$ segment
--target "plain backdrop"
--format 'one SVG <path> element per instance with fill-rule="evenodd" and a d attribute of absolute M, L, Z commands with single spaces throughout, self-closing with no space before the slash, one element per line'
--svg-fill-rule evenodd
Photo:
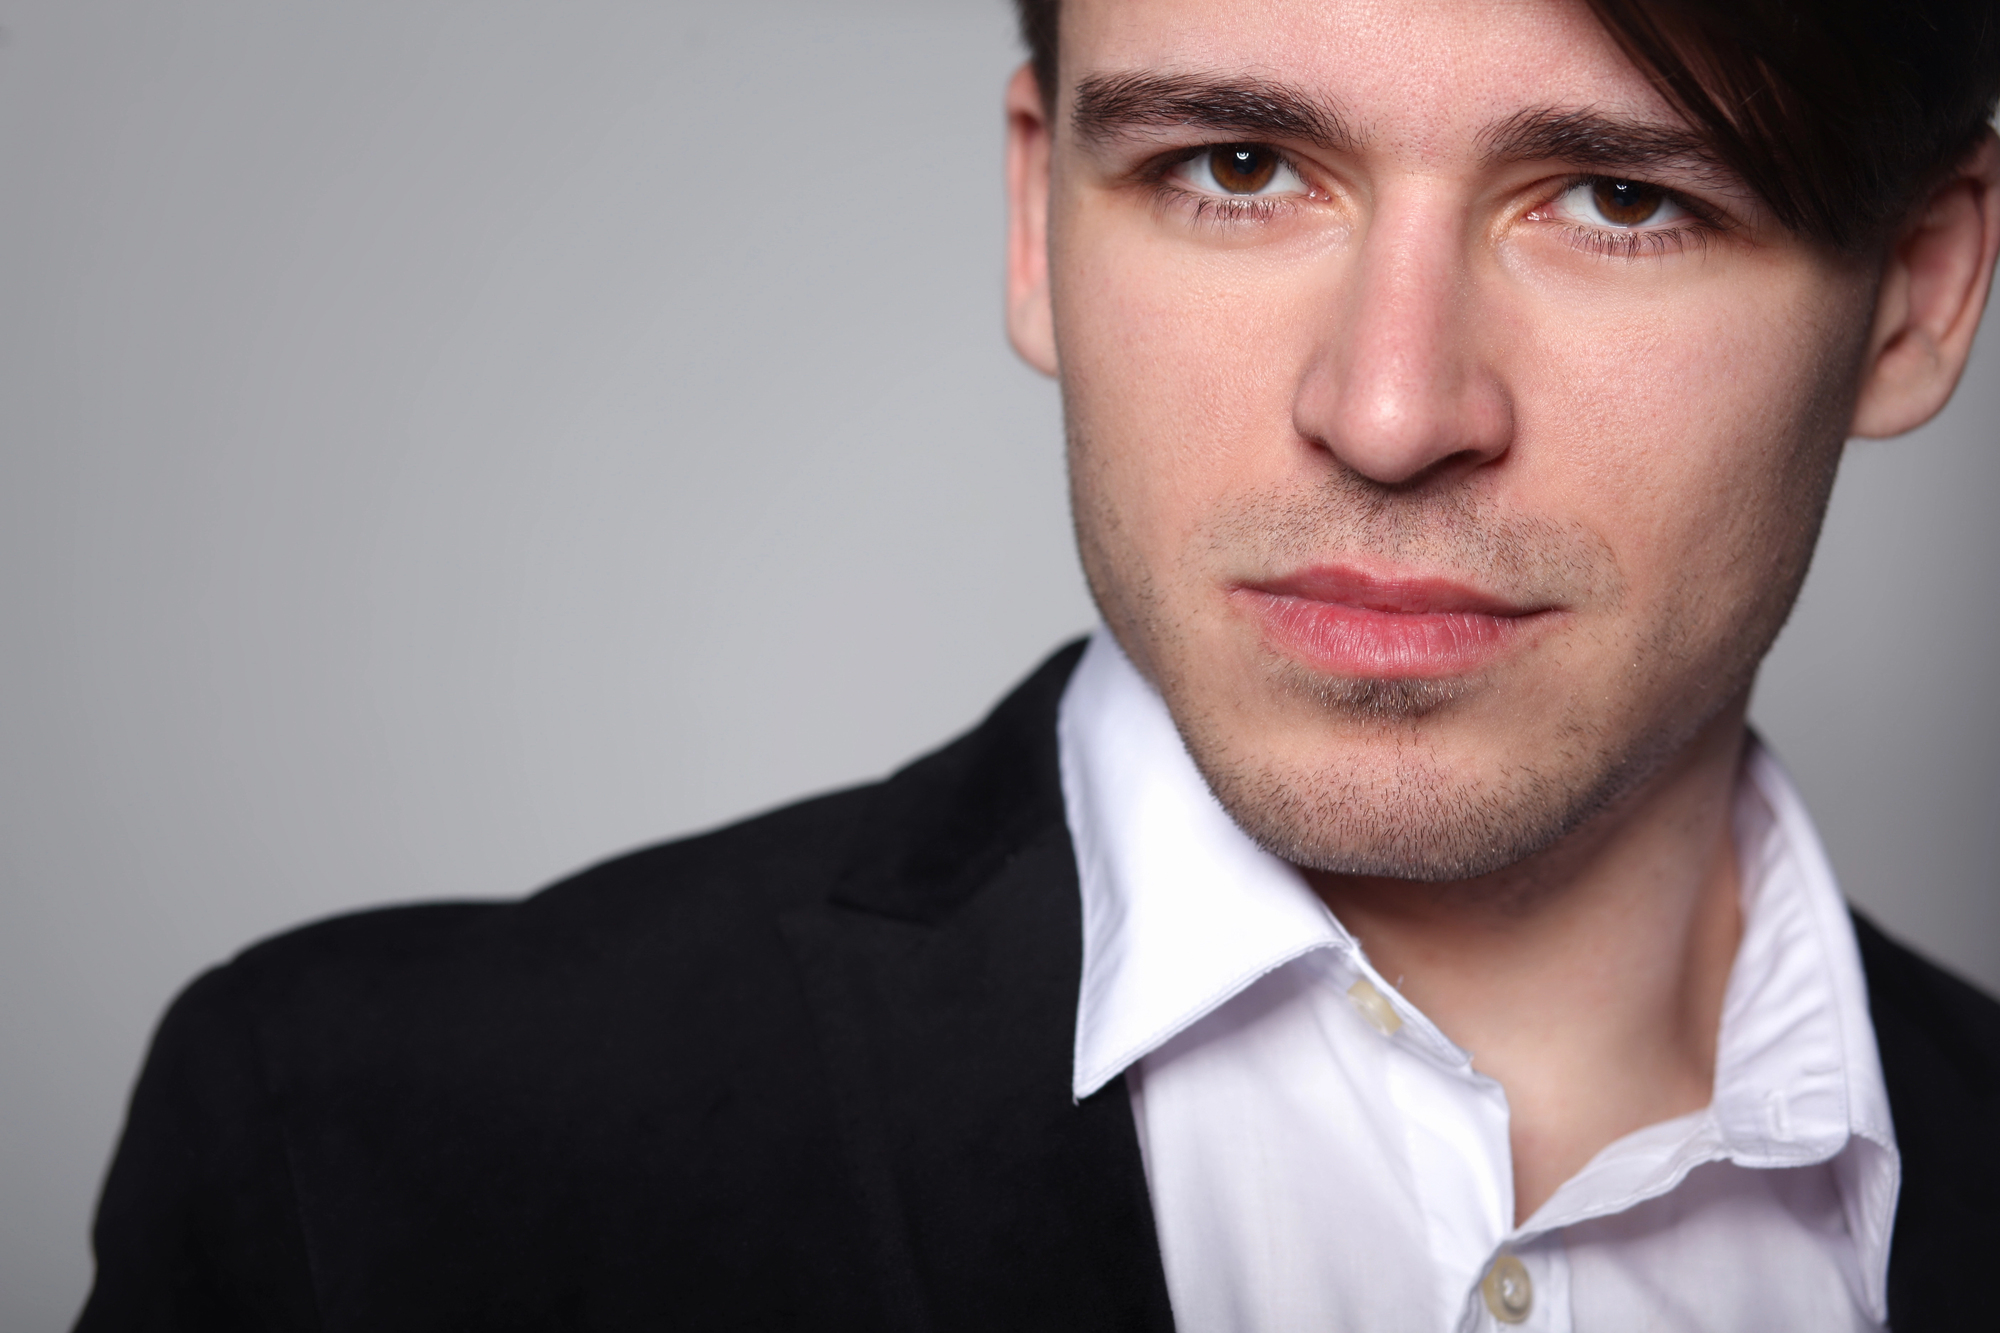
<path fill-rule="evenodd" d="M 250 940 L 304 919 L 387 900 L 519 894 L 602 855 L 885 770 L 967 724 L 1046 651 L 1093 620 L 1068 541 L 1055 390 L 1012 359 L 1000 328 L 1000 86 L 1017 56 L 1004 0 L 572 0 L 527 5 L 496 0 L 0 0 L 0 1027 L 0 1329 L 61 1328 L 87 1289 L 87 1218 L 151 1024 L 181 983 Z M 1765 674 L 1755 712 L 1813 803 L 1848 891 L 1893 930 L 1991 987 L 2000 985 L 2000 522 L 2000 360 L 1986 343 L 1948 415 L 1910 439 L 1852 449 L 1806 597 Z"/>

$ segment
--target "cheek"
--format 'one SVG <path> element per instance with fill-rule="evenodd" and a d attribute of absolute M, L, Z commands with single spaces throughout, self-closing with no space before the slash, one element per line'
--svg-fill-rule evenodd
<path fill-rule="evenodd" d="M 1123 519 L 1147 546 L 1161 550 L 1176 547 L 1233 499 L 1266 490 L 1290 459 L 1292 401 L 1314 324 L 1311 298 L 1283 279 L 1284 267 L 1225 253 L 1189 254 L 1189 247 L 1139 243 L 1089 245 L 1085 236 L 1066 237 L 1054 283 L 1056 324 L 1071 440 Z"/>
<path fill-rule="evenodd" d="M 1773 280 L 1673 292 L 1671 300 L 1622 302 L 1594 318 L 1547 319 L 1515 376 L 1521 486 L 1557 500 L 1596 531 L 1615 554 L 1625 586 L 1639 605 L 1681 602 L 1677 616 L 1716 623 L 1762 619 L 1757 607 L 1775 589 L 1793 589 L 1807 559 L 1839 450 L 1861 349 L 1853 295 L 1824 283 Z"/>

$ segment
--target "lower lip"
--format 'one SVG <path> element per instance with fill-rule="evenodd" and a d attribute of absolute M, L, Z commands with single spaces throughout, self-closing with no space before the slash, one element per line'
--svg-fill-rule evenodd
<path fill-rule="evenodd" d="M 1391 612 L 1239 588 L 1231 595 L 1248 603 L 1258 616 L 1273 648 L 1315 670 L 1330 675 L 1380 679 L 1449 677 L 1465 674 L 1492 661 L 1518 638 L 1527 622 L 1539 620 L 1546 614 L 1502 615 L 1473 612 Z"/>

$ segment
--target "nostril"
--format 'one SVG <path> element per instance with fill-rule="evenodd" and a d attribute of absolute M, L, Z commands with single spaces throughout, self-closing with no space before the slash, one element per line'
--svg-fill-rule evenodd
<path fill-rule="evenodd" d="M 1351 471 L 1379 485 L 1395 487 L 1422 484 L 1439 475 L 1487 465 L 1507 454 L 1513 440 L 1513 416 L 1506 396 L 1494 382 L 1447 387 L 1406 385 L 1401 393 L 1341 393 L 1339 385 L 1317 385 L 1300 395 L 1294 416 L 1299 435 Z"/>
<path fill-rule="evenodd" d="M 1326 454 L 1334 468 L 1361 489 L 1381 496 L 1408 495 L 1449 485 L 1471 473 L 1492 465 L 1500 455 L 1470 449 L 1457 451 L 1415 469 L 1364 468 L 1355 466 L 1356 460 L 1352 454 L 1334 450 L 1321 441 L 1308 441 L 1310 447 Z"/>

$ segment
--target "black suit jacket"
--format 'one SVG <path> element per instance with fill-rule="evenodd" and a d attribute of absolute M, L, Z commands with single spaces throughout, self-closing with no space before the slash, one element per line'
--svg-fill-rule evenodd
<path fill-rule="evenodd" d="M 1077 1105 L 1069 1092 L 1081 935 L 1077 880 L 1058 783 L 1053 715 L 1079 649 L 1073 644 L 1044 665 L 973 733 L 888 779 L 607 863 L 520 903 L 415 906 L 334 919 L 261 944 L 193 983 L 164 1018 L 137 1089 L 95 1224 L 99 1275 L 81 1330 L 566 1330 L 660 1328 L 939 1330 L 1171 1329 L 1171 1317 L 1135 1132 L 1122 1080 Z M 1899 1333 L 1994 1326 L 1996 1301 L 1985 1266 L 2000 1249 L 2000 1007 L 1862 925 L 1861 940 L 1906 1173 L 1892 1264 L 1892 1313 Z"/>

